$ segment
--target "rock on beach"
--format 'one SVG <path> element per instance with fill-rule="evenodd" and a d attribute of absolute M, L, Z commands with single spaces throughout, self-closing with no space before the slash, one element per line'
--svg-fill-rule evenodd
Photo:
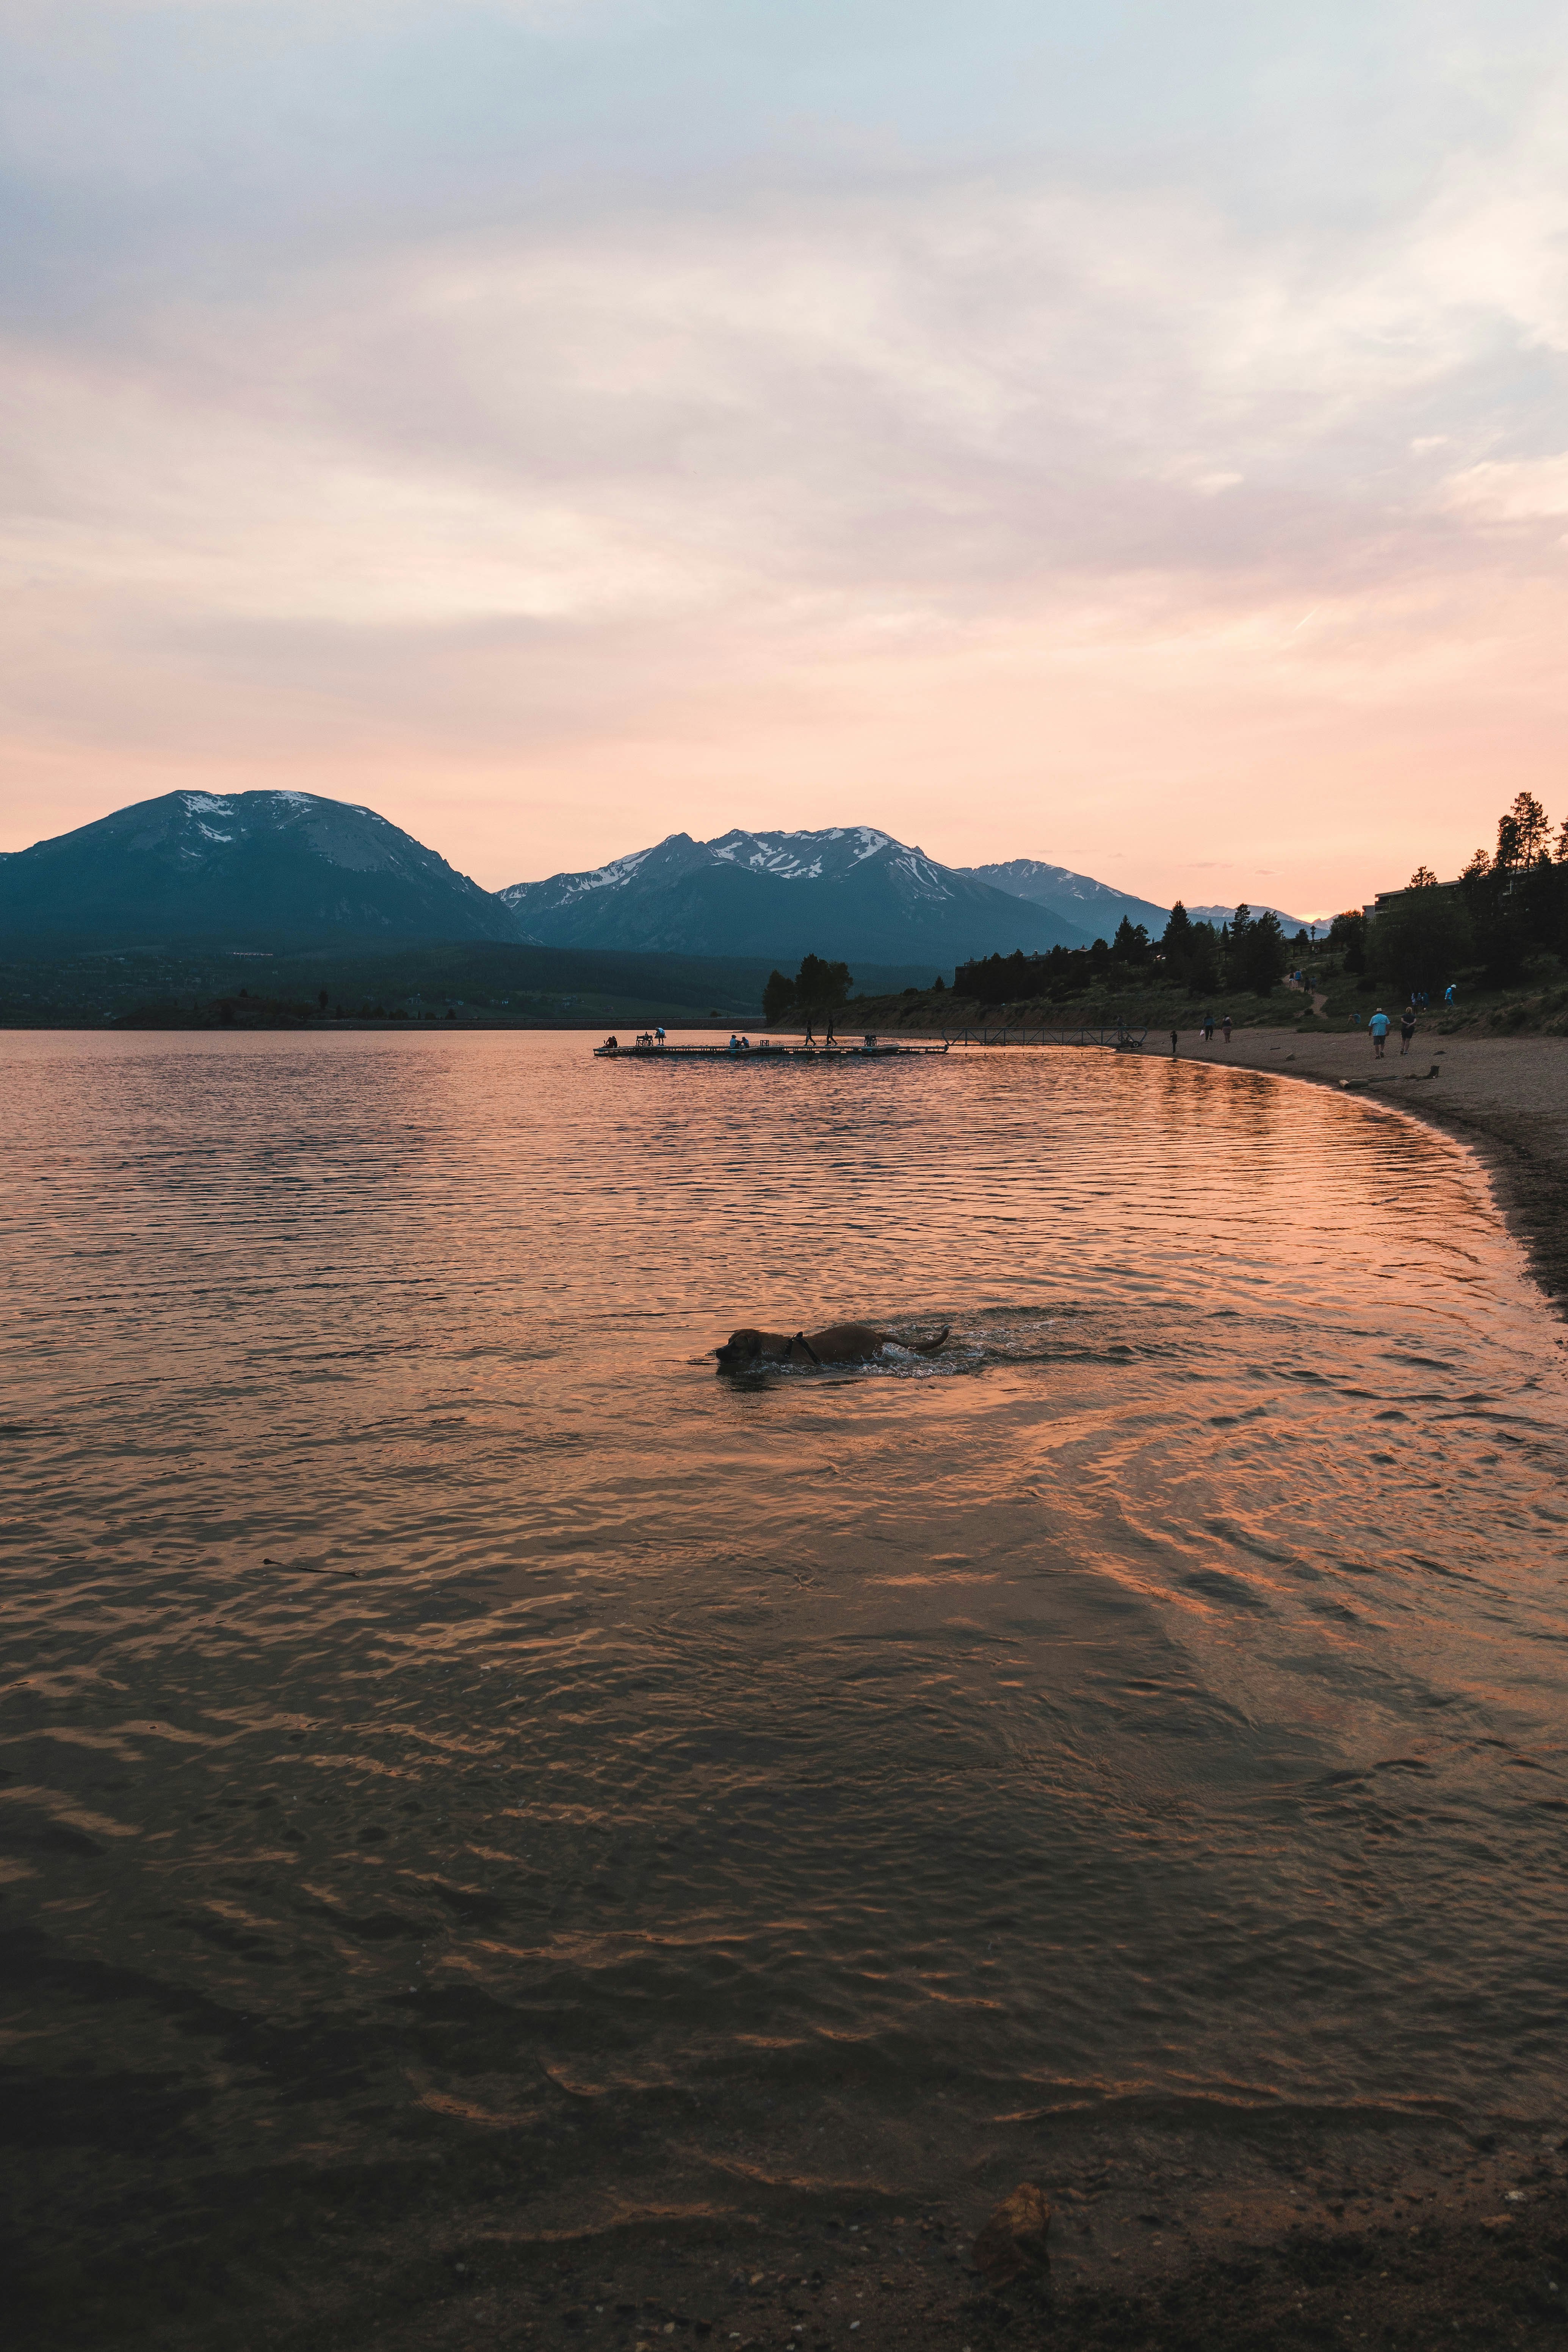
<path fill-rule="evenodd" d="M 1027 2269 L 1043 2267 L 1047 2259 L 1047 2240 L 1052 2210 L 1041 2189 L 1032 2184 L 1021 2184 L 994 2210 L 975 2238 L 973 2252 L 974 2264 L 990 2285 L 1004 2285 Z"/>

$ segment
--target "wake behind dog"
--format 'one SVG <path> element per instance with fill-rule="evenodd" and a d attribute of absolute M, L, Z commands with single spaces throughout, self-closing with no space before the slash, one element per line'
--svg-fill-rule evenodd
<path fill-rule="evenodd" d="M 869 1360 L 889 1346 L 904 1347 L 921 1355 L 934 1356 L 946 1342 L 951 1328 L 947 1326 L 931 1340 L 900 1342 L 895 1336 L 859 1323 L 844 1323 L 808 1334 L 802 1331 L 791 1336 L 744 1328 L 732 1332 L 728 1341 L 712 1351 L 721 1368 L 728 1370 L 744 1369 L 764 1363 L 840 1364 Z"/>

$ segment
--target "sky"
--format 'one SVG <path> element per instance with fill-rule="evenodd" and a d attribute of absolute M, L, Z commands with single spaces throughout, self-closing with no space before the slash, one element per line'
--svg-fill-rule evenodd
<path fill-rule="evenodd" d="M 0 0 L 0 848 L 13 850 L 160 792 L 289 786 L 373 805 L 489 887 L 595 864 L 673 832 L 873 824 L 952 864 L 1043 857 L 1163 902 L 1262 901 L 1316 915 L 1403 881 L 1419 861 L 1453 874 L 1521 788 L 1568 814 L 1568 21 L 1559 1 L 1102 0 Z"/>

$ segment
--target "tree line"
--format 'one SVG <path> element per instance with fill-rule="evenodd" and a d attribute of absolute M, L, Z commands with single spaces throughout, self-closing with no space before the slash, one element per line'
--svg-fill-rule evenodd
<path fill-rule="evenodd" d="M 1495 847 L 1479 847 L 1457 881 L 1444 886 L 1425 864 L 1372 919 L 1358 907 L 1334 917 L 1326 946 L 1349 973 L 1384 982 L 1401 995 L 1438 994 L 1459 972 L 1479 970 L 1483 986 L 1506 988 L 1521 980 L 1534 954 L 1553 953 L 1568 961 L 1568 816 L 1554 829 L 1541 802 L 1522 791 L 1498 820 Z M 1267 996 L 1313 944 L 1303 930 L 1289 940 L 1278 916 L 1239 906 L 1228 922 L 1216 926 L 1193 919 L 1178 900 L 1158 939 L 1123 917 L 1112 938 L 1079 950 L 1058 946 L 1043 953 L 994 954 L 958 965 L 952 992 L 984 1005 L 1064 1001 L 1093 992 L 1182 989 L 1191 1000 L 1231 992 Z M 791 1010 L 824 1021 L 845 1003 L 854 984 L 846 965 L 808 955 L 793 979 L 774 970 L 763 992 L 763 1011 L 770 1023 Z"/>
<path fill-rule="evenodd" d="M 845 1003 L 854 983 L 846 962 L 827 961 L 807 953 L 793 978 L 773 968 L 762 993 L 764 1019 L 771 1024 L 787 1012 L 799 1013 L 809 1025 L 818 1021 L 827 1022 Z"/>
<path fill-rule="evenodd" d="M 1401 993 L 1440 992 L 1462 971 L 1479 970 L 1483 987 L 1512 986 L 1523 977 L 1532 956 L 1550 953 L 1568 959 L 1568 817 L 1554 830 L 1542 803 L 1521 791 L 1498 820 L 1495 848 L 1479 847 L 1456 882 L 1445 886 L 1425 863 L 1370 922 L 1360 908 L 1335 917 L 1329 945 L 1342 951 L 1346 969 L 1385 980 Z"/>
<path fill-rule="evenodd" d="M 1110 941 L 1099 938 L 1086 949 L 1055 947 L 1041 954 L 993 955 L 960 965 L 955 972 L 954 993 L 984 1004 L 1047 1001 L 1057 1003 L 1107 987 L 1177 987 L 1194 999 L 1229 990 L 1267 995 L 1292 966 L 1292 944 L 1307 945 L 1305 932 L 1289 943 L 1278 916 L 1239 906 L 1229 921 L 1217 927 L 1194 919 L 1178 900 L 1159 940 L 1124 916 Z"/>

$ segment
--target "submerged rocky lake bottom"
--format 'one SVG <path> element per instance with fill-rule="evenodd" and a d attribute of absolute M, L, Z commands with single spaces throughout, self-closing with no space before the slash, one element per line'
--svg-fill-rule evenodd
<path fill-rule="evenodd" d="M 586 1037 L 517 1033 L 446 1036 L 4 1034 L 5 1609 L 0 1623 L 0 1930 L 13 2258 L 34 2284 L 38 2341 L 104 2340 L 103 2296 L 150 2281 L 134 2324 L 237 2346 L 403 2257 L 457 2280 L 462 2231 L 576 2250 L 578 2326 L 628 2343 L 652 2323 L 593 2300 L 628 2235 L 762 2230 L 805 2267 L 867 2231 L 889 2280 L 921 2227 L 931 2262 L 1021 2179 L 1057 2196 L 1061 2263 L 1085 2275 L 1195 2233 L 1429 2201 L 1479 2167 L 1522 2168 L 1567 2133 L 1568 1402 L 1562 1343 L 1470 1159 L 1389 1113 L 1253 1075 L 1073 1049 L 808 1068 L 595 1065 Z M 720 1374 L 710 1351 L 738 1324 L 791 1331 L 841 1318 L 952 1338 L 934 1360 L 894 1349 L 867 1367 Z M 813 2304 L 815 2341 L 848 2346 L 854 2284 Z"/>

